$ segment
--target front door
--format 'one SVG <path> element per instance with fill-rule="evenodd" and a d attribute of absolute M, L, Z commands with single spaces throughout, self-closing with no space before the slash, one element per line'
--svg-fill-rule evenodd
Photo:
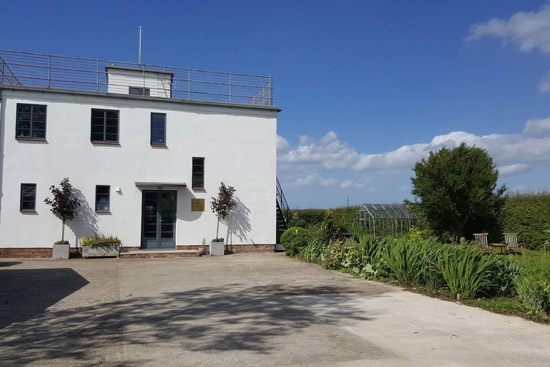
<path fill-rule="evenodd" d="M 142 241 L 141 248 L 146 249 L 175 248 L 175 232 L 177 191 L 159 191 L 143 191 L 142 210 Z"/>

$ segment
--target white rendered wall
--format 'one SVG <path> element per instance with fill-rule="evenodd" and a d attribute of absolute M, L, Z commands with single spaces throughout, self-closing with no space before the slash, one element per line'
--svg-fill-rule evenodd
<path fill-rule="evenodd" d="M 150 89 L 150 96 L 169 98 L 171 97 L 171 90 L 172 76 L 171 74 L 148 71 L 130 70 L 106 67 L 108 75 L 108 92 L 110 93 L 129 94 L 129 87 L 146 88 Z"/>
<path fill-rule="evenodd" d="M 118 236 L 125 246 L 141 246 L 141 189 L 135 186 L 135 182 L 186 182 L 190 187 L 178 189 L 176 245 L 199 245 L 204 237 L 208 241 L 215 236 L 216 218 L 209 209 L 211 196 L 216 196 L 221 181 L 236 188 L 236 196 L 240 203 L 238 212 L 229 219 L 229 226 L 222 223 L 219 234 L 234 244 L 274 244 L 276 233 L 275 187 L 276 173 L 276 112 L 267 110 L 194 105 L 141 99 L 75 95 L 24 91 L 1 90 L 2 106 L 1 127 L 2 151 L 0 225 L 0 247 L 51 247 L 53 242 L 60 239 L 61 223 L 42 201 L 49 196 L 48 187 L 68 176 L 74 187 L 81 191 L 91 209 L 81 208 L 87 219 L 81 215 L 66 227 L 66 237 L 73 246 L 94 232 Z M 47 104 L 47 142 L 20 141 L 15 139 L 16 103 Z M 90 142 L 91 108 L 120 109 L 119 136 L 120 146 L 94 145 Z M 167 148 L 153 148 L 150 144 L 150 112 L 166 112 Z M 37 214 L 22 214 L 19 209 L 21 183 L 37 183 Z M 95 214 L 95 185 L 111 185 L 111 214 Z M 193 191 L 191 187 L 192 158 L 194 157 L 205 157 L 205 190 Z M 191 212 L 191 198 L 206 198 L 205 212 Z M 114 191 L 121 187 L 121 195 Z"/>

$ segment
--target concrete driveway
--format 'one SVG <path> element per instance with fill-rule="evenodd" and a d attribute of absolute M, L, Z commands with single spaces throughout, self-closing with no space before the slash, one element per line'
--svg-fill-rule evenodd
<path fill-rule="evenodd" d="M 70 366 L 87 365 L 110 366 L 433 366 L 550 366 L 550 326 L 492 313 L 403 291 L 398 288 L 354 278 L 278 254 L 241 254 L 222 257 L 163 259 L 20 260 L 2 259 L 0 265 L 0 366 Z"/>

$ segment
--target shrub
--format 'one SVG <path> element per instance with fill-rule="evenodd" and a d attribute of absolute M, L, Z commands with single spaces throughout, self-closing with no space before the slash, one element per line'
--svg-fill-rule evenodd
<path fill-rule="evenodd" d="M 549 288 L 533 277 L 529 275 L 518 277 L 515 283 L 516 290 L 521 301 L 526 310 L 532 314 L 546 318 L 545 312 L 549 307 L 550 302 L 549 295 Z"/>
<path fill-rule="evenodd" d="M 439 261 L 438 267 L 441 273 L 446 285 L 449 289 L 452 298 L 459 300 L 462 298 L 471 298 L 476 296 L 479 292 L 490 288 L 493 284 L 494 274 L 492 270 L 494 269 L 494 255 L 486 256 L 474 247 L 457 247 L 455 251 L 450 250 L 443 252 L 442 256 Z"/>
<path fill-rule="evenodd" d="M 494 288 L 492 294 L 501 297 L 511 297 L 515 295 L 515 282 L 517 277 L 519 277 L 524 267 L 515 262 L 509 257 L 497 257 L 493 265 L 494 281 Z"/>
<path fill-rule="evenodd" d="M 305 260 L 314 263 L 319 263 L 321 260 L 321 254 L 323 250 L 324 246 L 319 240 L 310 234 L 310 237 L 306 246 L 301 248 L 299 256 Z"/>
<path fill-rule="evenodd" d="M 318 231 L 316 233 L 320 242 L 324 244 L 328 244 L 333 237 L 335 232 L 334 221 L 333 211 L 329 209 L 325 213 L 324 219 L 320 226 Z"/>
<path fill-rule="evenodd" d="M 420 242 L 428 239 L 433 237 L 433 231 L 432 231 L 428 229 L 422 229 L 422 230 L 417 227 L 411 227 L 409 230 L 409 237 L 412 242 Z"/>
<path fill-rule="evenodd" d="M 96 234 L 92 237 L 82 239 L 81 244 L 83 246 L 99 247 L 100 246 L 115 246 L 117 247 L 122 245 L 121 240 L 116 237 L 111 236 L 107 236 Z"/>
<path fill-rule="evenodd" d="M 524 268 L 521 275 L 515 283 L 516 291 L 523 305 L 527 311 L 539 317 L 544 310 L 550 311 L 550 253 L 542 251 L 530 251 L 522 256 L 512 257 L 513 261 L 523 266 Z"/>
<path fill-rule="evenodd" d="M 321 265 L 327 269 L 338 270 L 348 270 L 356 266 L 360 263 L 360 259 L 354 239 L 349 239 L 343 242 L 332 241 L 322 249 L 321 260 Z"/>
<path fill-rule="evenodd" d="M 358 258 L 357 264 L 352 270 L 352 274 L 365 278 L 369 278 L 380 274 L 381 267 L 383 261 L 382 258 L 382 253 L 386 242 L 379 240 L 373 236 L 365 235 L 361 235 L 358 241 L 353 241 L 357 249 L 356 251 Z"/>
<path fill-rule="evenodd" d="M 290 256 L 295 256 L 299 254 L 301 248 L 306 246 L 310 238 L 310 234 L 309 230 L 303 228 L 297 227 L 293 227 L 286 230 L 281 236 L 281 244 L 283 245 L 285 253 Z"/>
<path fill-rule="evenodd" d="M 413 245 L 405 238 L 401 238 L 393 241 L 385 252 L 383 256 L 384 259 L 391 272 L 391 275 L 396 278 L 398 282 L 409 285 L 418 284 L 419 276 L 422 270 L 422 263 L 421 252 L 417 246 Z"/>
<path fill-rule="evenodd" d="M 439 260 L 444 252 L 453 250 L 454 248 L 444 245 L 439 244 L 435 238 L 431 237 L 417 243 L 416 247 L 420 254 L 421 270 L 418 276 L 418 282 L 429 290 L 436 291 L 443 287 L 444 283 L 444 279 L 438 266 Z"/>

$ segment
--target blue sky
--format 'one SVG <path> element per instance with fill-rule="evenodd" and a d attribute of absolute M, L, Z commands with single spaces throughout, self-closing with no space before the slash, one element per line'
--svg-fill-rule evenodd
<path fill-rule="evenodd" d="M 410 178 L 413 164 L 431 150 L 466 142 L 488 149 L 502 173 L 500 181 L 513 189 L 532 190 L 548 188 L 550 179 L 550 4 L 543 0 L 444 1 L 440 0 L 408 1 L 255 1 L 93 1 L 10 1 L 2 5 L 2 28 L 0 48 L 137 62 L 137 26 L 143 25 L 143 62 L 150 63 L 274 76 L 275 104 L 283 109 L 279 117 L 278 174 L 292 207 L 324 207 L 345 205 L 348 194 L 351 205 L 366 202 L 399 202 L 410 197 Z"/>

